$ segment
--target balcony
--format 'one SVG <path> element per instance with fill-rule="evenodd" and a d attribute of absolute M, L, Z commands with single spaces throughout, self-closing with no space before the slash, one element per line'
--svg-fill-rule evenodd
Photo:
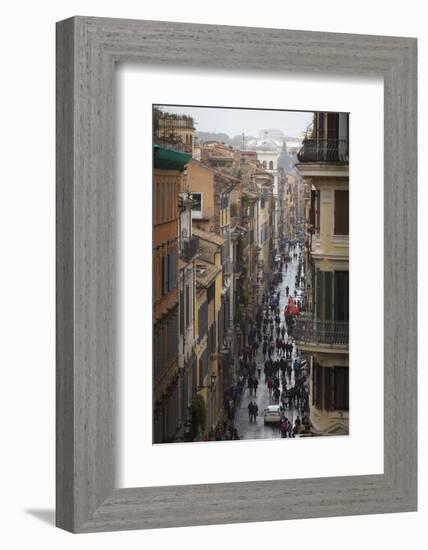
<path fill-rule="evenodd" d="M 325 345 L 332 347 L 338 346 L 347 348 L 349 341 L 349 321 L 322 321 L 310 318 L 301 318 L 296 320 L 296 324 L 292 330 L 292 335 L 299 346 L 304 345 L 312 346 Z"/>
<path fill-rule="evenodd" d="M 189 238 L 182 239 L 181 246 L 181 255 L 185 261 L 189 261 L 198 254 L 199 246 L 199 237 L 193 236 Z"/>
<path fill-rule="evenodd" d="M 297 155 L 299 163 L 307 163 L 311 162 L 320 163 L 349 163 L 349 157 L 348 140 L 344 139 L 306 139 L 302 141 L 302 146 Z"/>

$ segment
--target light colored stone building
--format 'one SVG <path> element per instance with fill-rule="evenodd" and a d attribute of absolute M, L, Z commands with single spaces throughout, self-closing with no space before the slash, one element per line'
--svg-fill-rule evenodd
<path fill-rule="evenodd" d="M 313 432 L 317 434 L 347 434 L 349 430 L 349 348 L 348 344 L 349 304 L 349 208 L 348 115 L 343 113 L 316 113 L 314 123 L 314 135 L 304 141 L 298 156 L 298 170 L 302 177 L 309 179 L 312 185 L 310 217 L 311 231 L 305 263 L 306 293 L 311 295 L 310 311 L 299 320 L 294 332 L 297 346 L 310 360 L 310 416 Z"/>

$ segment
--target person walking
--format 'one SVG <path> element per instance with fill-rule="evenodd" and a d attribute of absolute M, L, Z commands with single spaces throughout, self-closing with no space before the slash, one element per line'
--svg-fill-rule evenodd
<path fill-rule="evenodd" d="M 249 423 L 252 423 L 253 416 L 254 412 L 253 403 L 251 400 L 248 406 L 249 418 Z"/>
<path fill-rule="evenodd" d="M 262 351 L 264 358 L 266 357 L 267 349 L 267 342 L 265 341 L 263 342 Z"/>
<path fill-rule="evenodd" d="M 284 358 L 286 355 L 286 347 L 287 345 L 283 339 L 281 347 L 282 351 L 282 357 Z"/>
<path fill-rule="evenodd" d="M 257 421 L 258 411 L 258 407 L 256 401 L 253 401 L 253 422 L 256 423 Z"/>
<path fill-rule="evenodd" d="M 285 438 L 287 437 L 288 429 L 288 420 L 283 414 L 280 420 L 280 424 L 279 429 L 280 427 L 281 438 Z"/>
<path fill-rule="evenodd" d="M 269 377 L 267 382 L 269 397 L 270 400 L 272 397 L 273 382 L 271 377 Z"/>
<path fill-rule="evenodd" d="M 258 379 L 256 377 L 253 382 L 254 396 L 258 395 L 257 394 L 258 383 Z"/>

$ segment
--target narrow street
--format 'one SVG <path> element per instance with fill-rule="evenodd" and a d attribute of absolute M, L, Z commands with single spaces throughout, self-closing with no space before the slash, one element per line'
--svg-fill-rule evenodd
<path fill-rule="evenodd" d="M 279 111 L 157 104 L 153 106 L 154 221 L 153 226 L 153 335 L 153 428 L 155 443 L 306 437 L 349 434 L 349 113 Z M 227 126 L 240 129 L 244 123 L 252 132 L 223 132 Z M 296 127 L 295 137 L 289 133 L 291 126 Z"/>
<path fill-rule="evenodd" d="M 261 372 L 256 396 L 251 397 L 247 386 L 243 392 L 239 410 L 236 416 L 236 425 L 240 438 L 245 440 L 252 439 L 281 438 L 278 423 L 272 423 L 264 424 L 263 411 L 265 407 L 274 403 L 273 399 L 269 398 L 269 393 L 265 378 L 263 371 L 265 361 L 262 350 L 262 346 L 259 346 L 256 362 Z M 284 309 L 288 301 L 286 294 L 286 288 L 288 285 L 290 294 L 294 297 L 295 279 L 298 261 L 294 260 L 289 262 L 287 272 L 283 266 L 283 280 L 276 289 L 280 291 L 280 297 L 279 304 L 281 323 L 285 323 L 284 314 Z M 249 423 L 248 405 L 252 400 L 256 401 L 258 408 L 259 414 L 255 423 Z M 286 409 L 285 415 L 293 425 L 298 414 L 302 419 L 302 411 L 298 410 L 293 406 Z M 287 377 L 287 384 L 289 388 L 294 387 L 294 369 L 292 369 L 291 380 Z M 294 345 L 292 356 L 293 362 L 296 354 L 295 346 Z M 272 359 L 278 358 L 276 349 Z M 296 252 L 300 253 L 300 248 L 296 248 Z M 297 298 L 299 298 L 299 292 Z"/>

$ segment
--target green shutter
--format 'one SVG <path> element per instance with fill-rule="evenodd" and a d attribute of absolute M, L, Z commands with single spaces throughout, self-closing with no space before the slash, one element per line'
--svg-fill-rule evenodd
<path fill-rule="evenodd" d="M 323 297 L 324 277 L 324 273 L 317 268 L 316 275 L 316 281 L 315 304 L 315 308 L 316 316 L 319 320 L 323 318 Z"/>
<path fill-rule="evenodd" d="M 333 368 L 329 367 L 325 367 L 324 370 L 324 408 L 327 410 L 333 410 Z"/>
<path fill-rule="evenodd" d="M 325 272 L 324 275 L 324 320 L 328 321 L 332 321 L 333 303 L 333 294 L 332 290 L 333 280 L 333 272 Z"/>

